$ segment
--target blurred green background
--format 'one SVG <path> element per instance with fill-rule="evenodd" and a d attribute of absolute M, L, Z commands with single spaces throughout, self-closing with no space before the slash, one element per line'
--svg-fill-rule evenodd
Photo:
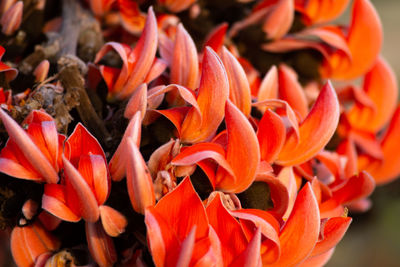
<path fill-rule="evenodd" d="M 377 188 L 371 197 L 373 204 L 371 210 L 364 214 L 359 215 L 351 214 L 353 221 L 343 240 L 339 243 L 334 254 L 327 267 L 347 266 L 352 267 L 396 267 L 400 266 L 400 178 L 399 180 Z M 381 18 L 384 30 L 384 45 L 382 51 L 383 55 L 393 68 L 396 73 L 398 81 L 400 76 L 400 0 L 372 0 Z M 346 21 L 348 14 L 341 18 Z"/>

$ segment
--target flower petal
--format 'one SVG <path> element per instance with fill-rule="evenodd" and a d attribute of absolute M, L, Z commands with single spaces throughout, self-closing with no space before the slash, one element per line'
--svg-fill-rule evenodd
<path fill-rule="evenodd" d="M 147 16 L 146 23 L 140 38 L 134 49 L 130 55 L 130 61 L 133 57 L 135 60 L 132 66 L 132 70 L 130 74 L 128 79 L 120 92 L 116 94 L 116 98 L 120 99 L 124 99 L 130 96 L 136 89 L 145 79 L 152 66 L 155 56 L 157 49 L 158 35 L 157 24 L 155 16 L 152 8 L 150 6 Z"/>
<path fill-rule="evenodd" d="M 141 136 L 141 112 L 137 112 L 131 119 L 125 131 L 120 143 L 115 152 L 109 163 L 109 167 L 111 176 L 113 181 L 121 181 L 126 173 L 126 160 L 125 156 L 127 152 L 127 146 L 126 144 L 128 139 L 132 139 L 137 146 L 141 145 L 140 144 Z"/>
<path fill-rule="evenodd" d="M 224 115 L 224 106 L 229 94 L 229 83 L 223 64 L 216 54 L 210 48 L 206 48 L 202 64 L 202 73 L 198 93 L 197 102 L 201 112 L 201 118 L 197 113 L 197 111 L 192 108 L 187 114 L 182 126 L 181 136 L 182 142 L 189 143 L 197 143 L 212 138 L 223 119 Z"/>
<path fill-rule="evenodd" d="M 353 59 L 350 60 L 342 55 L 338 52 L 334 53 L 329 60 L 337 62 L 331 71 L 324 66 L 322 72 L 323 77 L 330 77 L 344 80 L 356 78 L 370 69 L 375 61 L 381 49 L 383 37 L 381 21 L 375 9 L 369 0 L 355 0 L 353 4 L 352 19 L 347 38 L 348 45 Z"/>
<path fill-rule="evenodd" d="M 236 58 L 224 47 L 223 47 L 221 51 L 221 58 L 227 73 L 228 78 L 229 82 L 229 98 L 243 113 L 246 117 L 250 117 L 251 105 L 251 97 L 250 86 L 246 74 L 244 70 Z"/>
<path fill-rule="evenodd" d="M 86 221 L 93 222 L 97 221 L 99 217 L 98 203 L 94 194 L 85 180 L 76 168 L 72 165 L 70 161 L 63 156 L 64 171 L 66 176 L 67 184 L 67 188 L 71 185 L 71 190 L 75 193 L 77 198 L 73 200 L 79 202 L 79 210 L 80 214 Z"/>
<path fill-rule="evenodd" d="M 224 169 L 219 169 L 217 173 L 216 182 L 216 187 L 228 192 L 233 192 L 238 193 L 243 191 L 249 187 L 255 178 L 260 159 L 260 154 L 258 141 L 255 133 L 250 123 L 239 109 L 228 100 L 225 109 L 225 117 L 228 139 L 228 143 L 226 151 L 226 158 L 234 172 L 235 176 L 233 177 L 234 183 L 232 183 L 232 178 L 230 178 Z M 246 165 L 246 168 L 241 167 Z"/>
<path fill-rule="evenodd" d="M 323 239 L 318 242 L 317 243 L 310 256 L 311 257 L 317 256 L 327 252 L 331 249 L 334 248 L 343 237 L 351 223 L 352 219 L 349 217 L 336 217 L 334 218 L 330 218 L 325 224 L 323 228 L 323 234 L 322 232 Z"/>
<path fill-rule="evenodd" d="M 281 258 L 270 266 L 295 266 L 300 263 L 303 262 L 312 251 L 315 245 L 318 240 L 320 224 L 320 220 L 318 204 L 309 183 L 307 183 L 299 193 L 297 197 L 291 214 L 283 228 L 280 235 L 281 249 Z M 302 229 L 301 233 L 298 229 Z"/>
<path fill-rule="evenodd" d="M 155 205 L 155 196 L 154 192 L 152 179 L 149 171 L 137 146 L 131 138 L 128 138 L 125 145 L 127 146 L 127 158 L 126 162 L 127 186 L 130 200 L 133 207 L 136 212 L 144 214 L 146 208 L 150 207 Z"/>
<path fill-rule="evenodd" d="M 208 222 L 206 213 L 203 204 L 194 189 L 188 177 L 186 177 L 177 187 L 162 198 L 155 207 L 155 210 L 160 214 L 162 214 L 169 227 L 173 227 L 179 240 L 183 241 L 191 230 L 193 225 L 197 225 L 196 236 L 196 240 L 208 236 Z"/>
<path fill-rule="evenodd" d="M 267 109 L 264 114 L 260 121 L 258 126 L 257 137 L 259 142 L 261 155 L 261 160 L 271 163 L 276 159 L 285 142 L 286 136 L 286 129 L 284 124 L 280 116 L 273 112 Z"/>
<path fill-rule="evenodd" d="M 127 220 L 121 213 L 114 209 L 108 206 L 104 205 L 103 205 L 99 207 L 99 208 L 102 225 L 105 231 L 109 236 L 116 237 L 125 231 L 125 229 L 127 225 Z"/>
<path fill-rule="evenodd" d="M 44 179 L 47 183 L 57 183 L 59 178 L 57 172 L 51 164 L 29 136 L 8 114 L 0 108 L 0 117 L 10 137 L 16 144 L 28 161 L 32 164 L 36 171 L 42 175 Z"/>
<path fill-rule="evenodd" d="M 114 246 L 113 241 L 104 231 L 100 222 L 92 223 L 87 221 L 85 224 L 86 233 L 86 237 L 90 253 L 97 264 L 101 267 L 111 267 L 117 260 L 117 254 Z"/>
<path fill-rule="evenodd" d="M 384 59 L 380 57 L 372 68 L 365 76 L 363 84 L 363 89 L 374 104 L 374 108 L 369 108 L 363 105 L 357 104 L 350 110 L 347 116 L 352 126 L 364 130 L 372 132 L 377 132 L 388 123 L 395 110 L 398 97 L 398 90 L 396 77 L 393 71 Z"/>
<path fill-rule="evenodd" d="M 248 242 L 241 226 L 237 220 L 233 217 L 229 213 L 224 206 L 220 198 L 220 194 L 217 194 L 215 198 L 209 203 L 206 209 L 210 224 L 213 228 L 217 234 L 221 242 L 221 248 L 225 266 L 231 264 L 236 257 L 246 249 Z"/>
<path fill-rule="evenodd" d="M 182 24 L 179 24 L 177 28 L 175 39 L 172 61 L 171 66 L 171 76 L 170 80 L 172 84 L 173 83 L 178 84 L 191 89 L 195 89 L 197 87 L 199 71 L 199 65 L 197 52 L 196 47 L 192 39 L 188 33 L 184 28 Z"/>
<path fill-rule="evenodd" d="M 311 158 L 325 146 L 333 135 L 337 127 L 339 119 L 339 105 L 337 97 L 332 85 L 328 82 L 321 91 L 319 96 L 307 117 L 305 119 L 301 124 L 299 128 L 299 132 L 300 138 L 297 143 L 295 134 L 293 131 L 289 133 L 289 136 L 278 157 L 277 163 L 285 166 L 303 163 Z"/>

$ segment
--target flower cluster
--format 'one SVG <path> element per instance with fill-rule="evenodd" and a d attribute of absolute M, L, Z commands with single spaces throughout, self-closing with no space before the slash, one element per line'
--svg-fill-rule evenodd
<path fill-rule="evenodd" d="M 42 191 L 39 198 L 25 198 L 10 236 L 11 251 L 17 266 L 78 266 L 95 262 L 100 266 L 238 266 L 322 266 L 328 261 L 351 223 L 348 212 L 365 212 L 371 204 L 368 198 L 377 184 L 388 183 L 400 175 L 400 159 L 396 152 L 400 147 L 400 108 L 397 103 L 398 91 L 396 79 L 390 67 L 379 54 L 382 42 L 382 31 L 379 17 L 369 0 L 353 0 L 351 24 L 345 27 L 332 23 L 349 5 L 349 1 L 309 0 L 217 1 L 169 1 L 89 0 L 75 3 L 101 25 L 105 44 L 100 47 L 91 63 L 78 60 L 85 80 L 84 85 L 92 103 L 101 102 L 99 111 L 94 111 L 112 140 L 103 140 L 85 114 L 68 113 L 77 123 L 71 132 L 60 126 L 57 111 L 52 105 L 34 106 L 21 123 L 16 122 L 20 110 L 42 87 L 66 103 L 72 93 L 61 74 L 47 78 L 53 58 L 39 62 L 30 75 L 35 77 L 35 87 L 18 98 L 10 90 L 0 89 L 0 118 L 9 138 L 0 152 L 0 172 L 9 177 L 25 180 L 24 185 L 38 184 Z M 22 16 L 22 2 L 2 1 L 2 30 L 10 36 L 20 26 L 15 21 Z M 19 77 L 18 70 L 0 62 L 0 71 L 8 87 L 14 90 L 12 80 Z M 49 31 L 57 31 L 61 27 L 54 18 L 44 27 Z M 86 235 L 70 240 L 61 232 L 74 230 L 68 235 Z M 225 8 L 236 16 L 217 14 Z M 87 104 L 80 93 L 80 108 Z M 75 251 L 85 252 L 84 260 Z M 0 59 L 5 50 L 1 46 Z M 353 81 L 362 78 L 361 84 Z"/>

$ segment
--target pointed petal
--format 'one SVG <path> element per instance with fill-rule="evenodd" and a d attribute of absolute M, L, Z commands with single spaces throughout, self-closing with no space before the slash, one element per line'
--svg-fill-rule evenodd
<path fill-rule="evenodd" d="M 271 99 L 277 99 L 278 97 L 278 73 L 277 68 L 274 64 L 266 74 L 261 82 L 261 83 L 258 90 L 257 99 L 258 102 Z M 264 112 L 266 108 L 264 107 L 257 107 L 263 112 Z"/>
<path fill-rule="evenodd" d="M 115 42 L 108 42 L 102 47 L 96 55 L 94 63 L 97 63 L 112 49 L 116 51 L 120 57 L 122 61 L 122 68 L 120 71 L 106 66 L 100 66 L 100 71 L 108 86 L 109 94 L 115 94 L 122 90 L 123 85 L 127 82 L 128 76 L 132 69 L 132 63 L 128 59 L 128 55 L 131 51 L 131 48 L 129 46 Z"/>
<path fill-rule="evenodd" d="M 271 8 L 271 10 L 263 24 L 262 28 L 265 33 L 267 33 L 267 37 L 270 39 L 279 39 L 285 35 L 289 30 L 293 22 L 294 18 L 294 0 L 280 0 L 275 6 Z"/>
<path fill-rule="evenodd" d="M 31 199 L 29 199 L 23 204 L 22 209 L 22 213 L 24 217 L 28 220 L 30 220 L 36 215 L 38 208 L 38 203 L 35 201 Z"/>
<path fill-rule="evenodd" d="M 90 155 L 88 154 L 101 155 L 106 162 L 106 158 L 103 150 L 96 138 L 80 123 L 78 123 L 73 132 L 68 138 L 66 142 L 70 145 L 70 154 L 68 158 L 74 166 L 77 166 L 81 155 Z"/>
<path fill-rule="evenodd" d="M 334 66 L 332 72 L 326 71 L 323 70 L 322 76 L 345 80 L 355 78 L 361 75 L 370 69 L 375 61 L 381 49 L 383 36 L 381 22 L 375 9 L 369 0 L 355 0 L 353 4 L 352 19 L 347 38 L 348 42 L 348 45 L 352 55 L 352 60 L 343 57 L 337 52 L 332 55 L 330 61 L 337 61 L 336 66 Z"/>
<path fill-rule="evenodd" d="M 281 244 L 281 256 L 278 261 L 270 266 L 294 266 L 304 261 L 313 249 L 318 239 L 319 233 L 320 219 L 318 205 L 310 185 L 308 182 L 299 193 L 291 214 L 281 232 L 280 238 Z M 302 228 L 301 232 L 297 231 Z M 302 233 L 307 233 L 306 235 Z"/>
<path fill-rule="evenodd" d="M 0 22 L 0 23 L 2 27 L 2 33 L 6 35 L 11 35 L 17 30 L 18 30 L 21 24 L 22 20 L 23 13 L 24 3 L 23 1 L 18 1 L 12 5 L 2 16 Z"/>
<path fill-rule="evenodd" d="M 129 78 L 125 84 L 120 92 L 116 94 L 116 98 L 120 99 L 124 99 L 130 96 L 136 89 L 144 80 L 150 70 L 154 60 L 157 48 L 158 32 L 156 19 L 152 8 L 150 6 L 148 13 L 145 26 L 138 42 L 130 57 L 134 56 L 135 61 Z"/>
<path fill-rule="evenodd" d="M 33 74 L 35 77 L 35 82 L 43 82 L 47 77 L 49 70 L 50 66 L 50 62 L 46 59 L 39 63 L 39 64 L 35 69 L 33 73 Z"/>
<path fill-rule="evenodd" d="M 222 47 L 224 43 L 225 38 L 227 29 L 228 27 L 228 23 L 221 23 L 221 24 L 217 26 L 207 35 L 203 51 L 207 46 L 209 47 L 218 53 Z"/>
<path fill-rule="evenodd" d="M 208 205 L 206 209 L 210 224 L 213 228 L 217 234 L 221 242 L 222 253 L 224 260 L 224 265 L 230 265 L 236 257 L 245 250 L 248 243 L 242 228 L 238 221 L 233 217 L 229 213 L 223 205 L 220 198 L 220 194 L 217 194 L 215 198 Z"/>
<path fill-rule="evenodd" d="M 104 205 L 103 205 L 99 207 L 99 208 L 102 226 L 105 231 L 109 236 L 116 237 L 122 233 L 124 232 L 128 222 L 126 218 L 121 213 L 114 209 L 108 206 Z"/>
<path fill-rule="evenodd" d="M 72 165 L 70 161 L 63 156 L 64 171 L 67 179 L 76 195 L 77 199 L 75 199 L 79 204 L 79 210 L 81 215 L 86 221 L 90 222 L 94 222 L 98 220 L 99 216 L 98 204 L 95 196 L 88 185 L 85 180 L 76 168 Z"/>
<path fill-rule="evenodd" d="M 128 0 L 118 0 L 119 9 L 119 13 L 121 17 L 121 21 L 124 28 L 129 32 L 133 34 L 138 34 L 142 31 L 145 24 L 146 17 L 140 10 L 137 2 Z"/>
<path fill-rule="evenodd" d="M 89 250 L 91 255 L 97 264 L 101 267 L 111 267 L 117 260 L 117 256 L 114 245 L 113 241 L 104 231 L 100 222 L 92 223 L 87 221 L 85 224 L 86 233 L 86 237 L 88 245 Z"/>
<path fill-rule="evenodd" d="M 275 113 L 267 109 L 259 123 L 258 127 L 257 136 L 259 142 L 261 155 L 261 160 L 271 163 L 275 160 L 283 146 L 286 138 L 286 129 L 284 124 L 281 118 Z"/>
<path fill-rule="evenodd" d="M 255 267 L 262 266 L 260 254 L 261 240 L 261 231 L 258 227 L 254 235 L 247 246 L 247 248 L 232 262 L 231 266 L 244 266 Z"/>
<path fill-rule="evenodd" d="M 301 12 L 306 15 L 308 20 L 309 24 L 317 24 L 331 21 L 335 19 L 342 14 L 345 10 L 350 0 L 323 1 L 315 0 L 311 0 L 309 1 L 295 1 L 296 5 L 296 10 Z"/>
<path fill-rule="evenodd" d="M 80 221 L 81 217 L 68 207 L 66 198 L 65 194 L 65 186 L 57 184 L 46 184 L 44 188 L 44 193 L 42 197 L 42 208 L 51 214 L 65 221 L 75 222 Z"/>
<path fill-rule="evenodd" d="M 398 90 L 396 76 L 390 67 L 384 59 L 380 57 L 372 68 L 365 76 L 363 84 L 363 89 L 374 104 L 374 108 L 369 108 L 363 105 L 356 104 L 349 112 L 347 116 L 352 126 L 361 129 L 372 132 L 377 132 L 388 123 L 395 110 L 398 97 Z"/>
<path fill-rule="evenodd" d="M 250 117 L 251 105 L 251 96 L 250 87 L 245 71 L 235 57 L 224 47 L 223 47 L 221 51 L 221 59 L 225 67 L 229 82 L 229 98 L 242 112 L 246 117 Z"/>
<path fill-rule="evenodd" d="M 300 139 L 297 144 L 294 132 L 291 132 L 278 157 L 277 163 L 287 166 L 303 163 L 311 158 L 325 146 L 333 135 L 337 127 L 339 119 L 339 105 L 337 97 L 332 85 L 328 82 L 321 91 L 319 96 L 307 117 L 305 119 L 301 124 L 299 129 L 300 133 Z"/>
<path fill-rule="evenodd" d="M 130 119 L 139 111 L 141 112 L 141 118 L 143 119 L 144 116 L 146 112 L 147 106 L 147 85 L 143 82 L 132 95 L 129 100 L 125 108 L 124 115 L 125 118 Z"/>
<path fill-rule="evenodd" d="M 156 208 L 152 207 L 145 210 L 145 222 L 147 230 L 147 235 L 149 246 L 150 252 L 151 252 L 154 264 L 158 267 L 165 266 L 167 259 L 167 253 L 171 253 L 179 246 L 179 242 L 175 233 L 171 231 L 171 227 L 155 209 Z"/>
<path fill-rule="evenodd" d="M 162 214 L 165 220 L 170 227 L 176 227 L 175 231 L 179 240 L 184 240 L 191 230 L 193 225 L 197 225 L 196 235 L 196 239 L 208 236 L 208 222 L 206 213 L 203 204 L 194 189 L 188 177 L 186 177 L 177 187 L 162 198 L 156 205 L 155 209 L 158 213 Z"/>
<path fill-rule="evenodd" d="M 44 180 L 48 183 L 57 183 L 59 178 L 57 172 L 25 131 L 8 115 L 0 108 L 0 117 L 10 137 L 17 145 L 24 155 L 39 173 L 43 176 Z"/>
<path fill-rule="evenodd" d="M 179 258 L 178 256 L 177 262 L 175 266 L 180 267 L 190 266 L 189 265 L 191 259 L 195 243 L 196 231 L 196 225 L 194 225 L 191 230 L 187 236 L 183 241 L 181 245 L 181 249 L 179 253 Z"/>
<path fill-rule="evenodd" d="M 280 252 L 280 243 L 278 235 L 280 231 L 280 226 L 277 220 L 270 214 L 268 212 L 255 209 L 241 209 L 243 210 L 231 211 L 232 215 L 239 218 L 242 225 L 249 239 L 249 232 L 254 233 L 254 228 L 260 229 L 261 233 L 264 238 L 261 244 L 262 249 L 261 249 L 263 261 L 264 263 L 268 263 L 275 262 L 279 258 Z"/>
<path fill-rule="evenodd" d="M 81 156 L 79 163 L 78 170 L 87 183 L 94 194 L 96 198 L 98 205 L 101 205 L 107 200 L 109 192 L 111 189 L 109 186 L 108 176 L 108 172 L 106 164 L 103 158 L 99 155 Z"/>
<path fill-rule="evenodd" d="M 349 179 L 345 185 L 337 190 L 333 192 L 333 198 L 337 203 L 344 204 L 367 197 L 372 193 L 375 188 L 375 182 L 373 178 L 367 172 L 363 171 L 359 175 L 355 175 Z"/>
<path fill-rule="evenodd" d="M 235 106 L 228 100 L 226 104 L 225 113 L 225 118 L 228 137 L 228 145 L 226 151 L 226 158 L 228 162 L 233 170 L 235 175 L 233 179 L 235 183 L 232 183 L 232 178 L 227 177 L 226 171 L 222 169 L 218 170 L 216 179 L 217 183 L 215 187 L 220 188 L 226 192 L 233 192 L 238 193 L 243 191 L 249 187 L 255 178 L 260 159 L 259 144 L 255 133 L 250 123 L 237 107 Z M 246 168 L 241 167 L 246 165 Z"/>
<path fill-rule="evenodd" d="M 302 120 L 307 117 L 308 111 L 308 105 L 306 97 L 303 89 L 300 84 L 297 80 L 297 76 L 294 70 L 289 67 L 285 65 L 280 65 L 278 70 L 279 76 L 279 93 L 280 99 L 287 101 L 288 103 L 299 116 Z"/>
<path fill-rule="evenodd" d="M 109 168 L 111 176 L 113 181 L 121 181 L 125 175 L 126 171 L 125 163 L 126 159 L 125 156 L 127 152 L 127 146 L 126 144 L 128 139 L 132 139 L 137 146 L 141 145 L 140 144 L 141 136 L 141 112 L 137 112 L 131 119 L 126 129 L 119 145 L 109 163 Z"/>
<path fill-rule="evenodd" d="M 322 232 L 323 239 L 317 243 L 310 256 L 311 257 L 317 256 L 327 252 L 336 246 L 340 241 L 343 237 L 351 223 L 352 219 L 349 217 L 336 217 L 334 218 L 328 219 L 323 228 L 323 234 Z"/>
<path fill-rule="evenodd" d="M 194 109 L 190 110 L 185 119 L 182 126 L 181 136 L 182 142 L 193 143 L 204 141 L 213 137 L 224 116 L 224 106 L 229 94 L 229 82 L 225 70 L 221 61 L 215 53 L 209 48 L 206 49 L 202 63 L 202 72 L 198 94 L 197 101 L 202 116 L 200 117 Z"/>
<path fill-rule="evenodd" d="M 148 83 L 147 84 L 151 82 L 160 76 L 161 76 L 168 66 L 168 62 L 163 59 L 155 58 L 151 68 L 147 74 L 146 79 L 145 77 L 144 83 Z"/>
<path fill-rule="evenodd" d="M 400 158 L 396 156 L 398 155 L 398 150 L 400 146 L 400 106 L 398 106 L 393 116 L 389 126 L 381 142 L 382 151 L 384 155 L 384 159 L 381 163 L 374 160 L 365 166 L 365 170 L 371 173 L 375 180 L 377 184 L 387 183 L 395 179 L 399 175 L 400 171 Z"/>
<path fill-rule="evenodd" d="M 195 145 L 187 147 L 181 151 L 181 153 L 172 160 L 171 164 L 178 166 L 183 166 L 192 165 L 197 163 L 205 159 L 213 159 L 231 175 L 234 175 L 234 172 L 232 168 L 225 158 L 225 152 L 223 148 L 219 145 L 214 143 L 200 143 Z"/>
<path fill-rule="evenodd" d="M 197 87 L 199 71 L 199 65 L 197 52 L 196 47 L 192 39 L 188 33 L 184 28 L 182 24 L 179 24 L 176 32 L 175 41 L 171 66 L 171 75 L 170 82 L 178 84 L 191 89 L 195 89 Z"/>
<path fill-rule="evenodd" d="M 132 206 L 136 212 L 144 214 L 145 209 L 155 205 L 155 198 L 152 179 L 149 171 L 137 146 L 132 139 L 128 138 L 126 142 L 127 150 L 126 172 L 127 174 L 127 185 L 128 191 Z"/>

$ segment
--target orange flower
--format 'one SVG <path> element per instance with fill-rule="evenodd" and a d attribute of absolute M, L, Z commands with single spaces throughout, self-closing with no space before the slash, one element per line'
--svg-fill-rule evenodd
<path fill-rule="evenodd" d="M 225 111 L 226 132 L 218 135 L 213 143 L 201 143 L 185 148 L 178 156 L 173 159 L 172 164 L 179 166 L 186 165 L 198 164 L 207 174 L 213 187 L 224 192 L 241 192 L 248 188 L 254 180 L 260 159 L 259 146 L 256 136 L 252 127 L 244 115 L 228 100 L 226 104 Z M 206 159 L 213 159 L 220 165 L 218 167 L 208 161 L 203 161 Z M 246 165 L 246 168 L 241 167 Z"/>

